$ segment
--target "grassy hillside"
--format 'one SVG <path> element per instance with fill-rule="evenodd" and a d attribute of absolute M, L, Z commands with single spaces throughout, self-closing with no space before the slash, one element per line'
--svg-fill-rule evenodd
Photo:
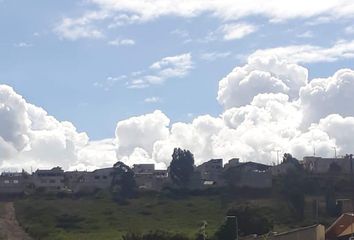
<path fill-rule="evenodd" d="M 119 240 L 125 232 L 143 233 L 154 230 L 162 230 L 177 233 L 182 233 L 191 237 L 195 235 L 202 221 L 205 220 L 209 223 L 207 229 L 209 237 L 213 235 L 218 227 L 223 223 L 225 215 L 228 209 L 246 204 L 257 206 L 259 212 L 274 223 L 274 231 L 281 232 L 292 228 L 314 224 L 312 209 L 312 197 L 306 197 L 305 218 L 299 222 L 294 219 L 287 203 L 282 200 L 268 194 L 262 196 L 242 197 L 216 195 L 200 196 L 188 196 L 178 199 L 158 194 L 144 194 L 138 198 L 130 200 L 129 204 L 121 205 L 114 202 L 107 194 L 94 197 L 87 197 L 78 199 L 49 197 L 30 197 L 18 200 L 15 204 L 18 219 L 22 226 L 36 239 L 52 240 L 105 239 Z M 327 225 L 334 219 L 322 216 L 319 222 Z"/>
<path fill-rule="evenodd" d="M 200 223 L 205 219 L 208 223 L 208 230 L 211 235 L 222 222 L 226 211 L 226 207 L 222 205 L 219 199 L 215 197 L 190 197 L 183 199 L 169 199 L 151 195 L 147 195 L 136 199 L 131 200 L 128 205 L 120 205 L 112 201 L 108 198 L 92 199 L 87 198 L 75 199 L 66 198 L 62 199 L 29 198 L 17 201 L 16 205 L 17 216 L 20 222 L 25 229 L 36 238 L 45 239 L 83 239 L 87 240 L 92 239 L 120 239 L 120 236 L 126 232 L 145 232 L 158 229 L 167 231 L 183 233 L 192 236 L 196 233 Z"/>

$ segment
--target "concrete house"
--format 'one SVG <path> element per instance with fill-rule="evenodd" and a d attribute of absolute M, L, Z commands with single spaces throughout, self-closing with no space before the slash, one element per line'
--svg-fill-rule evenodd
<path fill-rule="evenodd" d="M 292 162 L 283 162 L 279 164 L 271 167 L 270 169 L 272 176 L 279 176 L 287 174 L 288 171 L 295 170 L 296 168 L 295 164 Z"/>
<path fill-rule="evenodd" d="M 155 169 L 155 164 L 134 164 L 132 169 L 135 174 L 150 174 L 154 173 Z"/>
<path fill-rule="evenodd" d="M 169 179 L 168 178 L 168 171 L 166 170 L 156 170 L 154 164 L 135 164 L 132 169 L 134 173 L 136 183 L 139 189 L 143 190 L 160 191 L 167 183 Z"/>
<path fill-rule="evenodd" d="M 21 172 L 3 172 L 0 176 L 0 194 L 15 195 L 24 193 L 27 184 L 30 176 L 29 174 L 23 171 Z"/>
<path fill-rule="evenodd" d="M 97 190 L 101 190 L 110 189 L 113 177 L 113 168 L 104 168 L 102 169 L 97 169 L 92 172 L 84 171 L 73 171 L 64 173 L 65 177 L 65 181 L 69 189 L 75 193 L 91 193 Z"/>
<path fill-rule="evenodd" d="M 64 178 L 64 172 L 60 167 L 56 167 L 49 170 L 38 170 L 32 174 L 31 180 L 36 190 L 37 189 L 42 189 L 43 191 L 50 192 L 57 192 L 62 191 L 65 189 Z"/>
<path fill-rule="evenodd" d="M 200 176 L 203 184 L 207 186 L 220 186 L 224 185 L 224 181 L 222 176 L 223 172 L 223 160 L 221 159 L 212 159 L 207 162 L 205 162 L 197 167 L 196 166 L 196 171 L 200 172 Z"/>
<path fill-rule="evenodd" d="M 325 158 L 319 157 L 312 156 L 308 157 L 304 157 L 303 162 L 304 169 L 312 173 L 318 174 L 322 174 L 329 173 L 331 168 L 331 166 L 335 165 L 339 167 L 340 172 L 346 174 L 351 174 L 354 170 L 354 160 L 350 157 L 329 158 Z"/>
<path fill-rule="evenodd" d="M 244 162 L 246 163 L 241 163 L 235 167 L 230 167 L 225 171 L 229 171 L 229 174 L 234 174 L 235 176 L 236 186 L 241 187 L 256 188 L 260 189 L 267 188 L 271 188 L 272 186 L 272 176 L 270 171 L 268 170 L 272 167 L 270 166 L 253 162 Z"/>

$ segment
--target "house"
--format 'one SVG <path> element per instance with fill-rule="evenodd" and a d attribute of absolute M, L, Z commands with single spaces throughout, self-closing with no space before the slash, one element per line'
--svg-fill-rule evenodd
<path fill-rule="evenodd" d="M 92 173 L 85 171 L 69 171 L 64 173 L 65 177 L 65 181 L 67 185 L 68 189 L 75 193 L 90 193 L 94 191 L 95 189 L 91 181 L 92 177 L 91 178 Z"/>
<path fill-rule="evenodd" d="M 230 167 L 225 170 L 225 174 L 231 177 L 231 181 L 235 181 L 234 185 L 238 187 L 244 187 L 261 189 L 268 188 L 272 188 L 272 176 L 269 170 L 272 167 L 270 166 L 259 163 L 251 162 L 244 162 L 246 163 L 241 163 L 235 167 Z"/>
<path fill-rule="evenodd" d="M 282 162 L 282 163 L 271 167 L 270 169 L 272 176 L 279 176 L 284 175 L 288 173 L 288 171 L 295 170 L 297 167 L 294 162 L 289 161 L 287 162 Z"/>
<path fill-rule="evenodd" d="M 241 164 L 240 161 L 240 159 L 238 158 L 233 158 L 229 160 L 228 163 L 225 164 L 224 167 L 225 170 L 232 167 L 235 167 Z"/>
<path fill-rule="evenodd" d="M 168 181 L 168 171 L 166 170 L 155 170 L 155 165 L 153 164 L 135 164 L 132 169 L 134 173 L 136 183 L 139 189 L 144 190 L 160 191 L 165 185 Z"/>
<path fill-rule="evenodd" d="M 326 240 L 346 240 L 351 238 L 348 238 L 354 234 L 354 214 L 352 213 L 345 213 L 340 216 L 326 231 Z"/>
<path fill-rule="evenodd" d="M 49 170 L 38 170 L 34 172 L 31 178 L 31 180 L 35 188 L 35 189 L 40 190 L 47 192 L 57 192 L 62 191 L 65 189 L 64 178 L 64 172 L 60 167 L 56 167 Z"/>
<path fill-rule="evenodd" d="M 132 169 L 135 174 L 152 174 L 155 170 L 155 164 L 134 164 Z"/>
<path fill-rule="evenodd" d="M 320 224 L 316 224 L 316 225 L 309 226 L 296 229 L 281 233 L 265 234 L 267 235 L 257 236 L 250 236 L 243 238 L 240 239 L 242 240 L 265 240 L 263 239 L 272 240 L 326 240 L 325 237 L 325 228 L 324 226 Z"/>
<path fill-rule="evenodd" d="M 65 181 L 69 189 L 75 193 L 91 193 L 97 190 L 101 190 L 110 189 L 113 177 L 113 168 L 104 168 L 102 169 L 97 169 L 92 172 L 82 171 L 77 171 L 65 172 Z"/>
<path fill-rule="evenodd" d="M 223 160 L 221 159 L 212 159 L 207 162 L 205 162 L 197 167 L 196 166 L 196 171 L 200 172 L 200 176 L 202 181 L 204 185 L 216 186 L 220 186 L 224 184 L 223 177 L 222 179 L 223 169 Z"/>
<path fill-rule="evenodd" d="M 325 158 L 312 156 L 308 157 L 304 157 L 303 161 L 304 169 L 312 173 L 319 174 L 323 174 L 328 173 L 332 171 L 348 174 L 349 174 L 353 173 L 354 163 L 352 158 L 350 154 L 350 156 L 335 158 Z"/>
<path fill-rule="evenodd" d="M 3 172 L 0 176 L 0 194 L 15 195 L 24 193 L 30 175 L 24 171 L 20 172 Z"/>

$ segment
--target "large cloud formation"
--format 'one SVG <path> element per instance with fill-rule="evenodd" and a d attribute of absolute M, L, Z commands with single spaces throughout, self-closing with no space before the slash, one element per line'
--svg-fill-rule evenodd
<path fill-rule="evenodd" d="M 48 167 L 59 165 L 67 169 L 90 169 L 112 165 L 116 160 L 121 160 L 130 165 L 137 163 L 155 163 L 160 168 L 165 168 L 169 165 L 174 147 L 181 147 L 193 151 L 197 165 L 212 158 L 222 158 L 226 160 L 237 156 L 244 161 L 254 161 L 270 164 L 276 161 L 276 151 L 290 152 L 300 159 L 306 155 L 312 155 L 314 151 L 320 156 L 333 156 L 334 148 L 341 154 L 353 152 L 354 146 L 351 140 L 354 133 L 354 70 L 342 69 L 327 78 L 309 80 L 307 68 L 282 60 L 276 57 L 252 56 L 244 66 L 236 67 L 233 71 L 220 81 L 217 99 L 224 109 L 223 113 L 215 117 L 208 115 L 198 116 L 189 123 L 177 122 L 171 124 L 169 117 L 159 110 L 144 115 L 132 117 L 118 122 L 115 133 L 115 138 L 98 141 L 90 141 L 86 133 L 81 133 L 69 122 L 61 122 L 49 115 L 42 109 L 27 102 L 10 87 L 0 84 L 0 168 L 5 169 L 11 168 Z"/>

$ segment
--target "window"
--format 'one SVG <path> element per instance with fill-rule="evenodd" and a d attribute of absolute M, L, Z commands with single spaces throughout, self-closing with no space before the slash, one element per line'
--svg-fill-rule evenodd
<path fill-rule="evenodd" d="M 96 181 L 97 180 L 100 179 L 100 176 L 95 176 Z"/>
<path fill-rule="evenodd" d="M 50 183 L 55 183 L 57 181 L 54 179 L 49 180 Z"/>
<path fill-rule="evenodd" d="M 6 184 L 9 184 L 11 182 L 8 180 L 4 180 L 5 185 Z"/>
<path fill-rule="evenodd" d="M 14 185 L 15 184 L 18 184 L 20 182 L 17 180 L 13 180 Z"/>
<path fill-rule="evenodd" d="M 103 179 L 107 179 L 107 176 L 103 176 Z"/>

